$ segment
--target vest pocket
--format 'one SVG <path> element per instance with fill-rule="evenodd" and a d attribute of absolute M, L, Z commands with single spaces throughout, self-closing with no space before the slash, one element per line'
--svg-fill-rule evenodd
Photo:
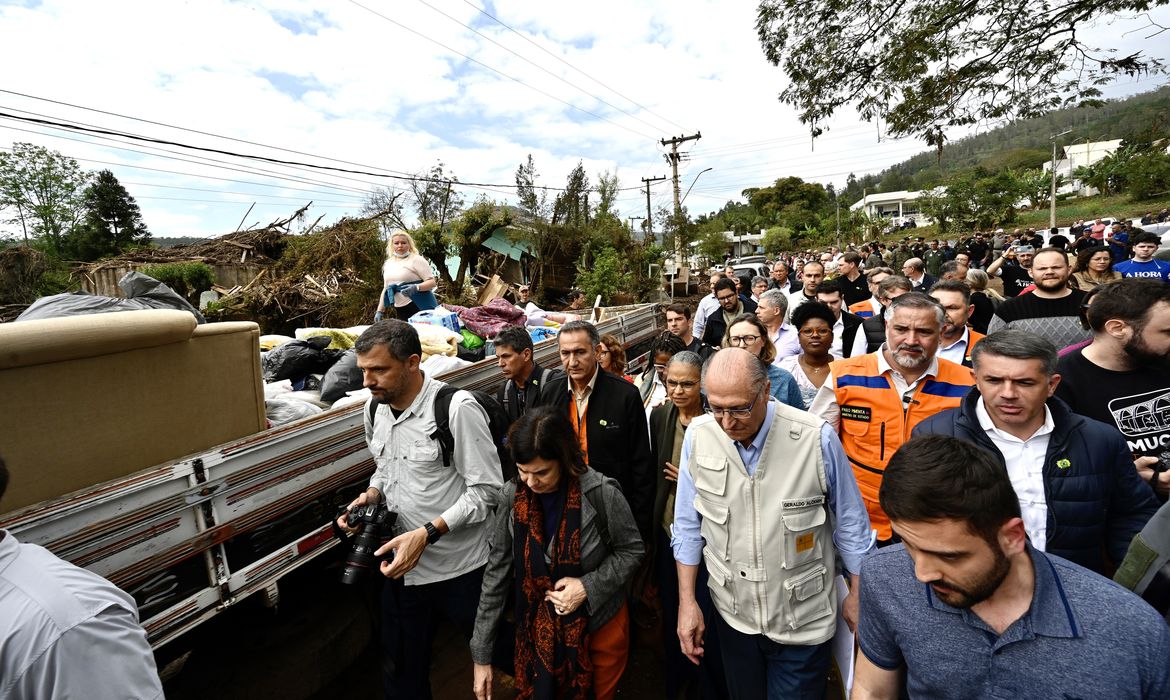
<path fill-rule="evenodd" d="M 807 572 L 789 579 L 784 583 L 785 599 L 789 609 L 790 628 L 796 630 L 807 624 L 833 613 L 831 601 L 832 591 L 827 585 L 827 567 L 820 565 Z"/>
<path fill-rule="evenodd" d="M 711 503 L 705 500 L 700 496 L 696 496 L 694 505 L 697 511 L 703 519 L 701 526 L 701 532 L 708 550 L 726 561 L 730 558 L 729 545 L 729 509 L 725 506 Z"/>
<path fill-rule="evenodd" d="M 824 525 L 826 519 L 825 508 L 819 506 L 791 512 L 785 512 L 782 516 L 784 526 L 783 551 L 783 568 L 789 570 L 798 568 L 813 561 L 818 561 L 823 559 L 825 530 Z"/>
<path fill-rule="evenodd" d="M 713 457 L 697 455 L 694 458 L 698 468 L 692 471 L 696 488 L 718 496 L 724 495 L 726 489 L 727 475 L 727 459 L 722 457 Z"/>
<path fill-rule="evenodd" d="M 734 615 L 737 611 L 737 607 L 734 593 L 732 589 L 732 575 L 715 554 L 708 548 L 704 548 L 703 553 L 708 575 L 708 586 L 717 611 L 726 612 Z"/>

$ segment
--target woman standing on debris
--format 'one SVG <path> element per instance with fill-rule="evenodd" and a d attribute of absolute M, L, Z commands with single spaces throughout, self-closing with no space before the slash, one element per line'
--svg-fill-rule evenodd
<path fill-rule="evenodd" d="M 386 250 L 387 258 L 383 266 L 384 283 L 374 320 L 379 322 L 391 304 L 399 320 L 407 320 L 419 311 L 437 308 L 437 301 L 432 291 L 437 284 L 429 263 L 420 255 L 412 238 L 406 231 L 398 230 L 391 234 Z"/>
<path fill-rule="evenodd" d="M 539 407 L 524 414 L 509 430 L 508 442 L 519 476 L 505 484 L 491 526 L 489 558 L 484 574 L 471 651 L 474 667 L 473 691 L 480 700 L 490 697 L 492 684 L 492 653 L 509 594 L 515 599 L 515 695 L 522 698 L 611 699 L 628 659 L 629 641 L 625 586 L 637 567 L 645 549 L 632 514 L 617 482 L 590 469 L 584 462 L 576 441 L 564 437 L 573 433 L 566 413 L 553 407 Z"/>

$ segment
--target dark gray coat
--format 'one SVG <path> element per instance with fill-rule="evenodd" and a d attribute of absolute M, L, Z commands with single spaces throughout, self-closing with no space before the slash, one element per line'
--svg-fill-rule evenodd
<path fill-rule="evenodd" d="M 580 478 L 582 492 L 581 561 L 585 573 L 581 578 L 587 597 L 585 604 L 589 616 L 587 631 L 595 631 L 611 619 L 625 602 L 625 586 L 636 570 L 644 554 L 644 546 L 629 506 L 617 482 L 589 468 Z M 489 557 L 485 570 L 473 636 L 470 645 L 472 659 L 475 663 L 490 664 L 494 644 L 505 608 L 506 597 L 513 594 L 514 557 L 513 548 L 513 504 L 517 483 L 511 480 L 503 485 L 498 507 L 490 520 Z M 613 551 L 609 551 L 602 539 L 599 519 L 592 503 L 601 503 L 606 510 L 605 518 Z"/>

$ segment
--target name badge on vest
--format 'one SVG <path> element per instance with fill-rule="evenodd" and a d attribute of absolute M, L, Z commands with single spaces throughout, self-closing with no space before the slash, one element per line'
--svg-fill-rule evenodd
<path fill-rule="evenodd" d="M 822 496 L 816 496 L 794 499 L 788 499 L 782 500 L 782 510 L 800 509 L 813 506 L 819 506 L 823 505 L 826 497 Z"/>
<path fill-rule="evenodd" d="M 840 418 L 846 420 L 852 420 L 862 422 L 871 422 L 872 414 L 871 408 L 863 406 L 843 405 L 840 408 Z"/>

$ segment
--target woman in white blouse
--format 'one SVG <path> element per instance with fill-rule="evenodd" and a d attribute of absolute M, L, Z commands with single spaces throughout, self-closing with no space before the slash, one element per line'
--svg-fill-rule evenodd
<path fill-rule="evenodd" d="M 802 352 L 798 355 L 793 355 L 783 358 L 779 363 L 779 367 L 791 373 L 795 379 L 806 409 L 811 405 L 813 399 L 829 374 L 829 365 L 834 359 L 830 352 L 833 341 L 835 316 L 832 310 L 825 304 L 818 302 L 809 302 L 800 305 L 792 312 L 791 323 L 798 332 L 798 337 Z"/>
<path fill-rule="evenodd" d="M 383 291 L 379 298 L 375 321 L 381 320 L 391 299 L 398 319 L 405 320 L 422 310 L 434 309 L 438 305 L 432 290 L 438 285 L 429 263 L 420 255 L 412 238 L 406 231 L 398 230 L 391 234 L 386 250 L 387 258 L 383 266 Z"/>

